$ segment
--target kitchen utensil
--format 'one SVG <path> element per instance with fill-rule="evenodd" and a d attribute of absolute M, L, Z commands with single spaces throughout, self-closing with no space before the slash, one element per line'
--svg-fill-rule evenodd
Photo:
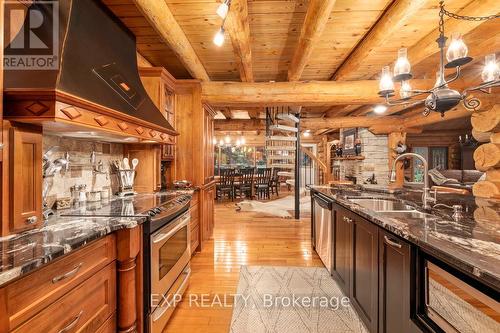
<path fill-rule="evenodd" d="M 126 156 L 124 159 L 123 157 L 123 168 L 127 170 L 131 169 L 130 168 L 129 160 Z"/>
<path fill-rule="evenodd" d="M 131 160 L 132 164 L 132 169 L 135 170 L 139 162 L 140 161 L 136 158 L 135 158 Z"/>
<path fill-rule="evenodd" d="M 86 195 L 87 202 L 96 202 L 101 201 L 101 192 L 99 191 L 89 191 L 91 192 L 87 192 Z"/>

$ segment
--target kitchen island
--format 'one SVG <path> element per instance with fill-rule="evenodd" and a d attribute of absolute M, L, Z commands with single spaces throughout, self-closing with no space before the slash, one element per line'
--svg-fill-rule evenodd
<path fill-rule="evenodd" d="M 453 321 L 455 325 L 480 325 L 466 315 L 463 323 L 453 317 L 454 307 L 447 305 L 447 315 L 440 315 L 435 302 L 434 291 L 443 286 L 453 285 L 452 290 L 460 289 L 460 294 L 467 294 L 462 309 L 470 309 L 476 315 L 477 310 L 469 304 L 476 304 L 468 298 L 470 294 L 493 297 L 482 302 L 497 304 L 500 287 L 500 247 L 498 233 L 498 220 L 476 212 L 478 205 L 474 197 L 438 194 L 436 208 L 425 210 L 421 208 L 421 192 L 408 190 L 391 190 L 380 187 L 368 189 L 359 186 L 316 186 L 311 188 L 313 200 L 313 239 L 318 253 L 323 252 L 330 258 L 324 261 L 341 288 L 347 294 L 370 331 L 388 332 L 396 330 L 403 331 L 438 331 Z M 326 229 L 318 231 L 315 215 L 328 213 L 331 209 L 330 239 L 324 236 Z M 499 202 L 483 200 L 480 205 L 489 205 L 490 209 L 499 212 Z M 462 207 L 460 214 L 453 216 L 453 205 Z M 447 288 L 443 294 L 453 300 L 453 294 Z M 325 239 L 331 243 L 330 249 L 324 250 Z M 464 326 L 453 327 L 462 331 Z M 484 316 L 487 324 L 490 317 Z M 498 325 L 498 321 L 493 321 L 492 325 Z M 476 330 L 481 326 L 470 326 Z"/>

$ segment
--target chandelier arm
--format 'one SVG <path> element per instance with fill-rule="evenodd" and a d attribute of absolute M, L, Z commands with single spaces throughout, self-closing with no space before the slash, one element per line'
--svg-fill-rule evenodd
<path fill-rule="evenodd" d="M 416 101 L 409 99 L 404 99 L 390 100 L 387 96 L 386 98 L 386 104 L 390 106 L 408 105 L 412 104 L 413 105 L 417 105 L 423 103 L 424 103 L 425 100 L 424 99 Z"/>
<path fill-rule="evenodd" d="M 483 83 L 477 86 L 467 88 L 462 92 L 462 96 L 464 96 L 464 99 L 468 94 L 469 92 L 479 90 L 488 94 L 492 92 L 490 92 L 484 89 L 489 89 L 491 88 L 500 86 L 500 80 L 494 80 L 496 81 L 492 81 L 484 83 Z"/>
<path fill-rule="evenodd" d="M 450 79 L 444 82 L 440 87 L 441 88 L 455 81 L 460 77 L 461 73 L 461 66 L 457 66 L 456 68 L 456 72 L 454 76 Z"/>

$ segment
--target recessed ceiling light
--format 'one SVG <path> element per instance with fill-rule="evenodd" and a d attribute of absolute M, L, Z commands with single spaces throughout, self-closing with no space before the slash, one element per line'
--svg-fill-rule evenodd
<path fill-rule="evenodd" d="M 383 105 L 376 105 L 373 110 L 374 112 L 378 114 L 382 114 L 386 112 L 387 111 L 387 107 Z"/>

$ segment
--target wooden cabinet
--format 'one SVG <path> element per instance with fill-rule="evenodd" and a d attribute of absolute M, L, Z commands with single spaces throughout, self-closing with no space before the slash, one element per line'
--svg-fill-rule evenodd
<path fill-rule="evenodd" d="M 191 254 L 194 254 L 199 249 L 200 239 L 200 222 L 199 215 L 200 211 L 199 206 L 200 206 L 199 199 L 199 192 L 195 192 L 191 201 L 190 211 L 191 219 L 190 223 L 191 237 Z"/>
<path fill-rule="evenodd" d="M 374 224 L 350 212 L 349 217 L 349 221 L 352 225 L 352 242 L 351 246 L 352 264 L 352 268 L 350 282 L 350 290 L 351 302 L 371 332 L 376 332 L 377 328 L 378 308 L 378 227 Z"/>
<path fill-rule="evenodd" d="M 14 333 L 43 332 L 49 333 L 66 332 L 96 332 L 116 310 L 116 267 L 113 262 L 95 274 L 76 288 L 71 291 L 13 331 Z"/>
<path fill-rule="evenodd" d="M 214 145 L 213 141 L 214 137 L 214 119 L 215 111 L 209 105 L 204 105 L 203 121 L 204 123 L 204 132 L 203 139 L 204 137 L 203 148 L 205 153 L 204 172 L 204 183 L 207 184 L 214 180 Z"/>
<path fill-rule="evenodd" d="M 134 182 L 134 190 L 139 193 L 150 193 L 158 191 L 161 189 L 161 148 L 159 145 L 143 144 L 130 144 L 125 146 L 124 154 L 128 157 L 131 162 L 133 158 L 138 158 L 139 163 L 136 169 L 136 176 Z"/>
<path fill-rule="evenodd" d="M 40 225 L 42 221 L 42 128 L 37 126 L 16 124 L 5 120 L 3 136 L 5 145 L 3 153 L 4 157 L 2 171 L 2 233 L 5 235 L 19 232 L 34 228 Z"/>
<path fill-rule="evenodd" d="M 350 282 L 351 260 L 351 246 L 352 230 L 350 221 L 345 209 L 340 208 L 338 205 L 333 205 L 333 240 L 332 245 L 333 249 L 332 266 L 332 274 L 343 291 L 348 295 L 350 291 Z"/>
<path fill-rule="evenodd" d="M 202 208 L 200 224 L 201 232 L 201 240 L 207 240 L 211 238 L 213 233 L 214 223 L 214 205 L 216 190 L 215 182 L 212 182 L 205 187 L 201 191 L 201 206 Z"/>
<path fill-rule="evenodd" d="M 337 204 L 333 204 L 333 235 L 332 250 L 333 254 L 332 275 L 344 293 L 350 297 L 351 303 L 370 332 L 388 333 L 397 332 L 420 332 L 411 319 L 410 307 L 411 281 L 411 245 L 382 228 L 347 209 Z"/>
<path fill-rule="evenodd" d="M 116 305 L 116 240 L 113 234 L 94 242 L 55 261 L 11 283 L 0 289 L 0 307 L 4 315 L 0 317 L 0 332 L 57 332 L 73 323 L 73 331 L 86 332 L 95 332 L 102 325 L 115 313 Z"/>
<path fill-rule="evenodd" d="M 410 252 L 411 248 L 409 244 L 396 237 L 384 230 L 379 230 L 379 333 L 406 332 L 410 332 L 413 328 L 410 318 L 410 298 L 411 286 L 410 282 L 411 264 L 411 259 Z"/>

